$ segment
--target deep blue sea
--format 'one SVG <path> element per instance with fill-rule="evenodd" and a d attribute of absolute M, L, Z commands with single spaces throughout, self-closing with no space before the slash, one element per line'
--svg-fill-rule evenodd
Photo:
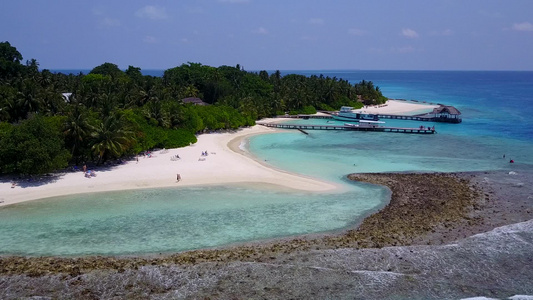
<path fill-rule="evenodd" d="M 206 187 L 171 189 L 153 189 L 60 197 L 29 202 L 0 209 L 0 254 L 54 255 L 133 254 L 171 252 L 218 246 L 241 242 L 302 234 L 338 230 L 354 225 L 367 215 L 385 205 L 389 195 L 384 188 L 350 182 L 345 179 L 347 174 L 357 172 L 506 170 L 518 172 L 533 169 L 533 72 L 421 71 L 284 71 L 283 74 L 322 75 L 346 79 L 353 83 L 363 80 L 373 81 L 388 98 L 407 99 L 452 105 L 462 112 L 463 122 L 459 124 L 429 123 L 410 121 L 386 120 L 386 125 L 408 127 L 435 126 L 438 133 L 434 135 L 414 135 L 391 133 L 310 131 L 308 135 L 293 131 L 256 136 L 248 141 L 248 150 L 261 159 L 278 168 L 342 184 L 346 188 L 342 193 L 324 194 L 293 193 L 284 191 L 264 190 L 258 187 Z M 164 71 L 156 70 L 150 75 L 159 76 Z M 317 120 L 300 120 L 309 123 L 322 122 Z M 70 70 L 75 74 L 81 70 Z"/>

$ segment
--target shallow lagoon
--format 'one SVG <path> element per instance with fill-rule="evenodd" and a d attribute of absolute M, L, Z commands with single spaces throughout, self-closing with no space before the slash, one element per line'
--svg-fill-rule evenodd
<path fill-rule="evenodd" d="M 369 186 L 361 187 L 351 186 L 348 192 L 329 195 L 283 192 L 270 188 L 257 186 L 253 188 L 235 187 L 174 188 L 128 191 L 60 197 L 23 203 L 0 209 L 0 226 L 1 254 L 46 255 L 83 255 L 92 254 L 117 255 L 162 253 L 212 247 L 248 241 L 334 230 L 352 225 L 378 206 L 382 205 L 388 194 L 385 189 Z"/>
<path fill-rule="evenodd" d="M 131 191 L 62 197 L 29 202 L 0 208 L 0 254 L 54 255 L 119 254 L 134 254 L 170 252 L 218 246 L 247 241 L 342 229 L 354 224 L 367 214 L 383 205 L 388 193 L 382 188 L 346 182 L 346 174 L 357 172 L 422 171 L 461 171 L 502 169 L 518 171 L 533 168 L 533 118 L 532 87 L 533 72 L 430 72 L 363 71 L 324 74 L 345 78 L 353 82 L 363 79 L 372 80 L 379 85 L 388 97 L 416 99 L 455 105 L 463 112 L 464 122 L 460 124 L 424 123 L 409 121 L 386 120 L 388 126 L 436 126 L 438 135 L 415 135 L 386 133 L 313 131 L 307 136 L 297 132 L 287 132 L 253 137 L 249 143 L 250 151 L 275 167 L 340 183 L 347 190 L 336 194 L 311 194 L 280 191 L 267 187 L 214 187 Z M 507 162 L 511 157 L 517 162 L 511 165 Z M 320 120 L 302 121 L 316 123 Z"/>

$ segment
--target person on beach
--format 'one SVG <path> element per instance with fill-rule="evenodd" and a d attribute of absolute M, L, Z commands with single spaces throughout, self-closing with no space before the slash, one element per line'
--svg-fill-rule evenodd
<path fill-rule="evenodd" d="M 178 183 L 181 179 L 181 177 L 179 173 L 178 172 L 176 179 Z"/>

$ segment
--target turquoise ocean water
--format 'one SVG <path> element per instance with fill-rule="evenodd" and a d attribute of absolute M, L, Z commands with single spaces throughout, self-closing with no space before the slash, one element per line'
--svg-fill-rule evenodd
<path fill-rule="evenodd" d="M 352 82 L 370 80 L 380 87 L 385 95 L 392 98 L 413 99 L 456 106 L 463 114 L 463 124 L 424 123 L 409 121 L 386 120 L 386 125 L 407 127 L 436 126 L 438 135 L 414 135 L 387 133 L 312 131 L 307 136 L 297 132 L 290 131 L 253 137 L 248 143 L 249 150 L 259 158 L 279 168 L 340 183 L 346 188 L 342 193 L 322 194 L 294 193 L 258 187 L 211 187 L 176 189 L 155 189 L 58 197 L 19 204 L 0 209 L 0 254 L 50 255 L 127 254 L 143 254 L 181 251 L 277 237 L 336 230 L 352 226 L 368 214 L 383 206 L 388 196 L 387 191 L 379 187 L 348 182 L 345 175 L 355 172 L 426 171 L 525 170 L 533 169 L 533 72 L 374 71 L 288 71 L 284 73 L 314 74 L 347 79 Z M 316 123 L 327 121 L 303 120 L 298 122 Z M 511 157 L 516 163 L 508 164 Z"/>

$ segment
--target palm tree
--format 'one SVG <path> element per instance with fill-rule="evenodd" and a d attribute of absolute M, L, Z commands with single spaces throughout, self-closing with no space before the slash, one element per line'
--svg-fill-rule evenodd
<path fill-rule="evenodd" d="M 76 164 L 78 164 L 81 155 L 80 151 L 84 146 L 88 144 L 88 140 L 95 128 L 89 124 L 86 114 L 82 111 L 82 107 L 76 103 L 74 103 L 73 108 L 68 114 L 67 119 L 65 123 L 64 132 L 67 142 L 72 144 L 71 150 L 71 154 L 75 159 Z"/>
<path fill-rule="evenodd" d="M 170 125 L 168 112 L 165 110 L 160 101 L 150 101 L 144 106 L 144 110 L 146 117 L 151 118 L 157 121 L 159 126 L 166 128 L 168 128 Z"/>
<path fill-rule="evenodd" d="M 38 112 L 41 105 L 41 100 L 38 96 L 37 84 L 33 80 L 27 79 L 22 82 L 21 90 L 17 93 L 17 99 L 19 106 L 22 110 L 22 117 L 25 118 L 28 113 L 34 112 Z"/>
<path fill-rule="evenodd" d="M 199 93 L 199 90 L 193 85 L 191 84 L 186 87 L 185 86 L 184 95 L 186 97 L 197 97 Z"/>
<path fill-rule="evenodd" d="M 98 102 L 100 113 L 103 117 L 109 116 L 113 111 L 116 107 L 115 94 L 108 92 L 109 93 L 105 93 L 98 95 Z"/>
<path fill-rule="evenodd" d="M 43 112 L 50 115 L 55 115 L 63 111 L 66 105 L 63 96 L 51 87 L 45 88 L 47 89 L 42 89 L 39 95 L 41 99 L 43 106 Z"/>
<path fill-rule="evenodd" d="M 133 132 L 126 130 L 120 116 L 113 114 L 104 119 L 95 129 L 95 130 L 92 134 L 93 141 L 91 149 L 99 157 L 98 164 L 106 161 L 109 155 L 116 157 L 118 157 L 123 154 L 126 148 L 133 140 Z"/>
<path fill-rule="evenodd" d="M 9 86 L 4 86 L 0 85 L 0 121 L 14 122 L 18 120 L 20 116 L 19 117 L 20 112 L 17 99 L 16 100 L 17 95 L 17 91 L 13 88 Z"/>

